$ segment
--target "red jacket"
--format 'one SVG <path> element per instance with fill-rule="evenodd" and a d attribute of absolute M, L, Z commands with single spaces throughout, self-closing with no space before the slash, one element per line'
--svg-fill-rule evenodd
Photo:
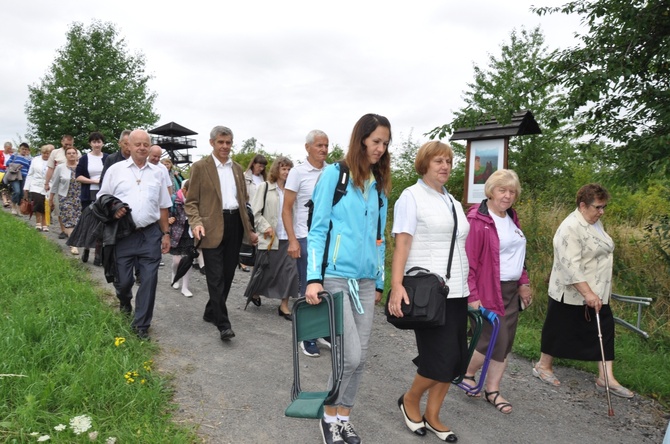
<path fill-rule="evenodd" d="M 481 204 L 472 206 L 468 211 L 467 217 L 470 224 L 470 231 L 467 238 L 465 247 L 469 263 L 468 283 L 470 291 L 469 302 L 480 301 L 481 305 L 501 316 L 505 315 L 502 297 L 500 275 L 500 243 L 495 224 L 488 210 L 486 198 Z M 517 227 L 521 228 L 515 211 L 511 208 L 506 211 Z M 530 283 L 524 266 L 518 285 Z"/>

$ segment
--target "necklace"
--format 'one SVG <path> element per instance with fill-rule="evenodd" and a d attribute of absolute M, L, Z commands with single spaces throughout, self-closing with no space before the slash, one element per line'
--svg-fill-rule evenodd
<path fill-rule="evenodd" d="M 138 186 L 139 186 L 141 182 L 144 169 L 140 169 L 140 171 L 139 178 L 135 173 L 135 171 L 131 168 L 130 167 L 131 172 L 132 172 L 134 177 L 136 178 L 136 182 Z"/>

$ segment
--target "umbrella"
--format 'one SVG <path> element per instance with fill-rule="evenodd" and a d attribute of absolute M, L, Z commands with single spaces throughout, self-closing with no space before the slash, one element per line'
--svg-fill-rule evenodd
<path fill-rule="evenodd" d="M 175 273 L 174 278 L 171 285 L 173 285 L 186 274 L 193 264 L 193 260 L 197 258 L 199 254 L 197 250 L 202 240 L 202 237 L 195 245 L 189 248 L 186 255 L 182 256 Z"/>
<path fill-rule="evenodd" d="M 602 359 L 603 372 L 605 377 L 605 382 L 606 390 L 608 405 L 608 416 L 614 416 L 614 414 L 611 402 L 610 389 L 608 377 L 608 373 L 606 363 L 601 330 L 599 313 L 596 310 L 596 317 L 598 333 L 599 340 Z"/>
<path fill-rule="evenodd" d="M 267 250 L 257 251 L 256 260 L 253 271 L 246 289 L 244 295 L 247 299 L 246 304 L 244 309 L 246 310 L 247 307 L 264 283 L 266 271 L 269 267 L 269 257 L 272 245 L 274 241 L 274 232 L 267 248 Z"/>

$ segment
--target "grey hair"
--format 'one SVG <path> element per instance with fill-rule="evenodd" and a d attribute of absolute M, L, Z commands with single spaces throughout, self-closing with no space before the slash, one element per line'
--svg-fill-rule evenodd
<path fill-rule="evenodd" d="M 4 147 L 13 147 L 13 146 L 12 142 L 7 141 L 7 142 L 4 143 Z"/>
<path fill-rule="evenodd" d="M 131 131 L 126 129 L 127 130 L 123 130 L 119 138 L 119 142 L 120 142 L 124 139 L 123 138 L 130 135 Z"/>
<path fill-rule="evenodd" d="M 231 138 L 234 138 L 232 130 L 230 128 L 223 126 L 215 126 L 210 132 L 210 140 L 214 140 L 218 137 L 221 136 L 231 136 Z"/>
<path fill-rule="evenodd" d="M 314 142 L 317 137 L 323 137 L 328 138 L 327 134 L 323 131 L 315 129 L 309 132 L 306 137 L 306 143 L 312 145 Z"/>

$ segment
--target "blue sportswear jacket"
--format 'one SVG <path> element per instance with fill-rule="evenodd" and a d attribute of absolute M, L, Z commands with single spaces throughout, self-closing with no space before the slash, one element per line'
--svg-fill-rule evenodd
<path fill-rule="evenodd" d="M 375 279 L 377 291 L 382 291 L 384 287 L 384 267 L 385 245 L 384 235 L 387 215 L 388 200 L 382 191 L 381 196 L 383 204 L 379 209 L 379 195 L 376 188 L 376 182 L 373 177 L 366 200 L 361 189 L 354 186 L 350 178 L 344 195 L 335 206 L 331 205 L 339 174 L 339 163 L 325 167 L 316 185 L 312 197 L 314 204 L 311 227 L 308 236 L 308 247 L 307 283 L 323 283 L 322 267 L 326 240 L 331 220 L 333 225 L 330 235 L 325 276 L 353 279 Z M 377 232 L 378 218 L 381 223 L 381 243 L 377 245 Z"/>

